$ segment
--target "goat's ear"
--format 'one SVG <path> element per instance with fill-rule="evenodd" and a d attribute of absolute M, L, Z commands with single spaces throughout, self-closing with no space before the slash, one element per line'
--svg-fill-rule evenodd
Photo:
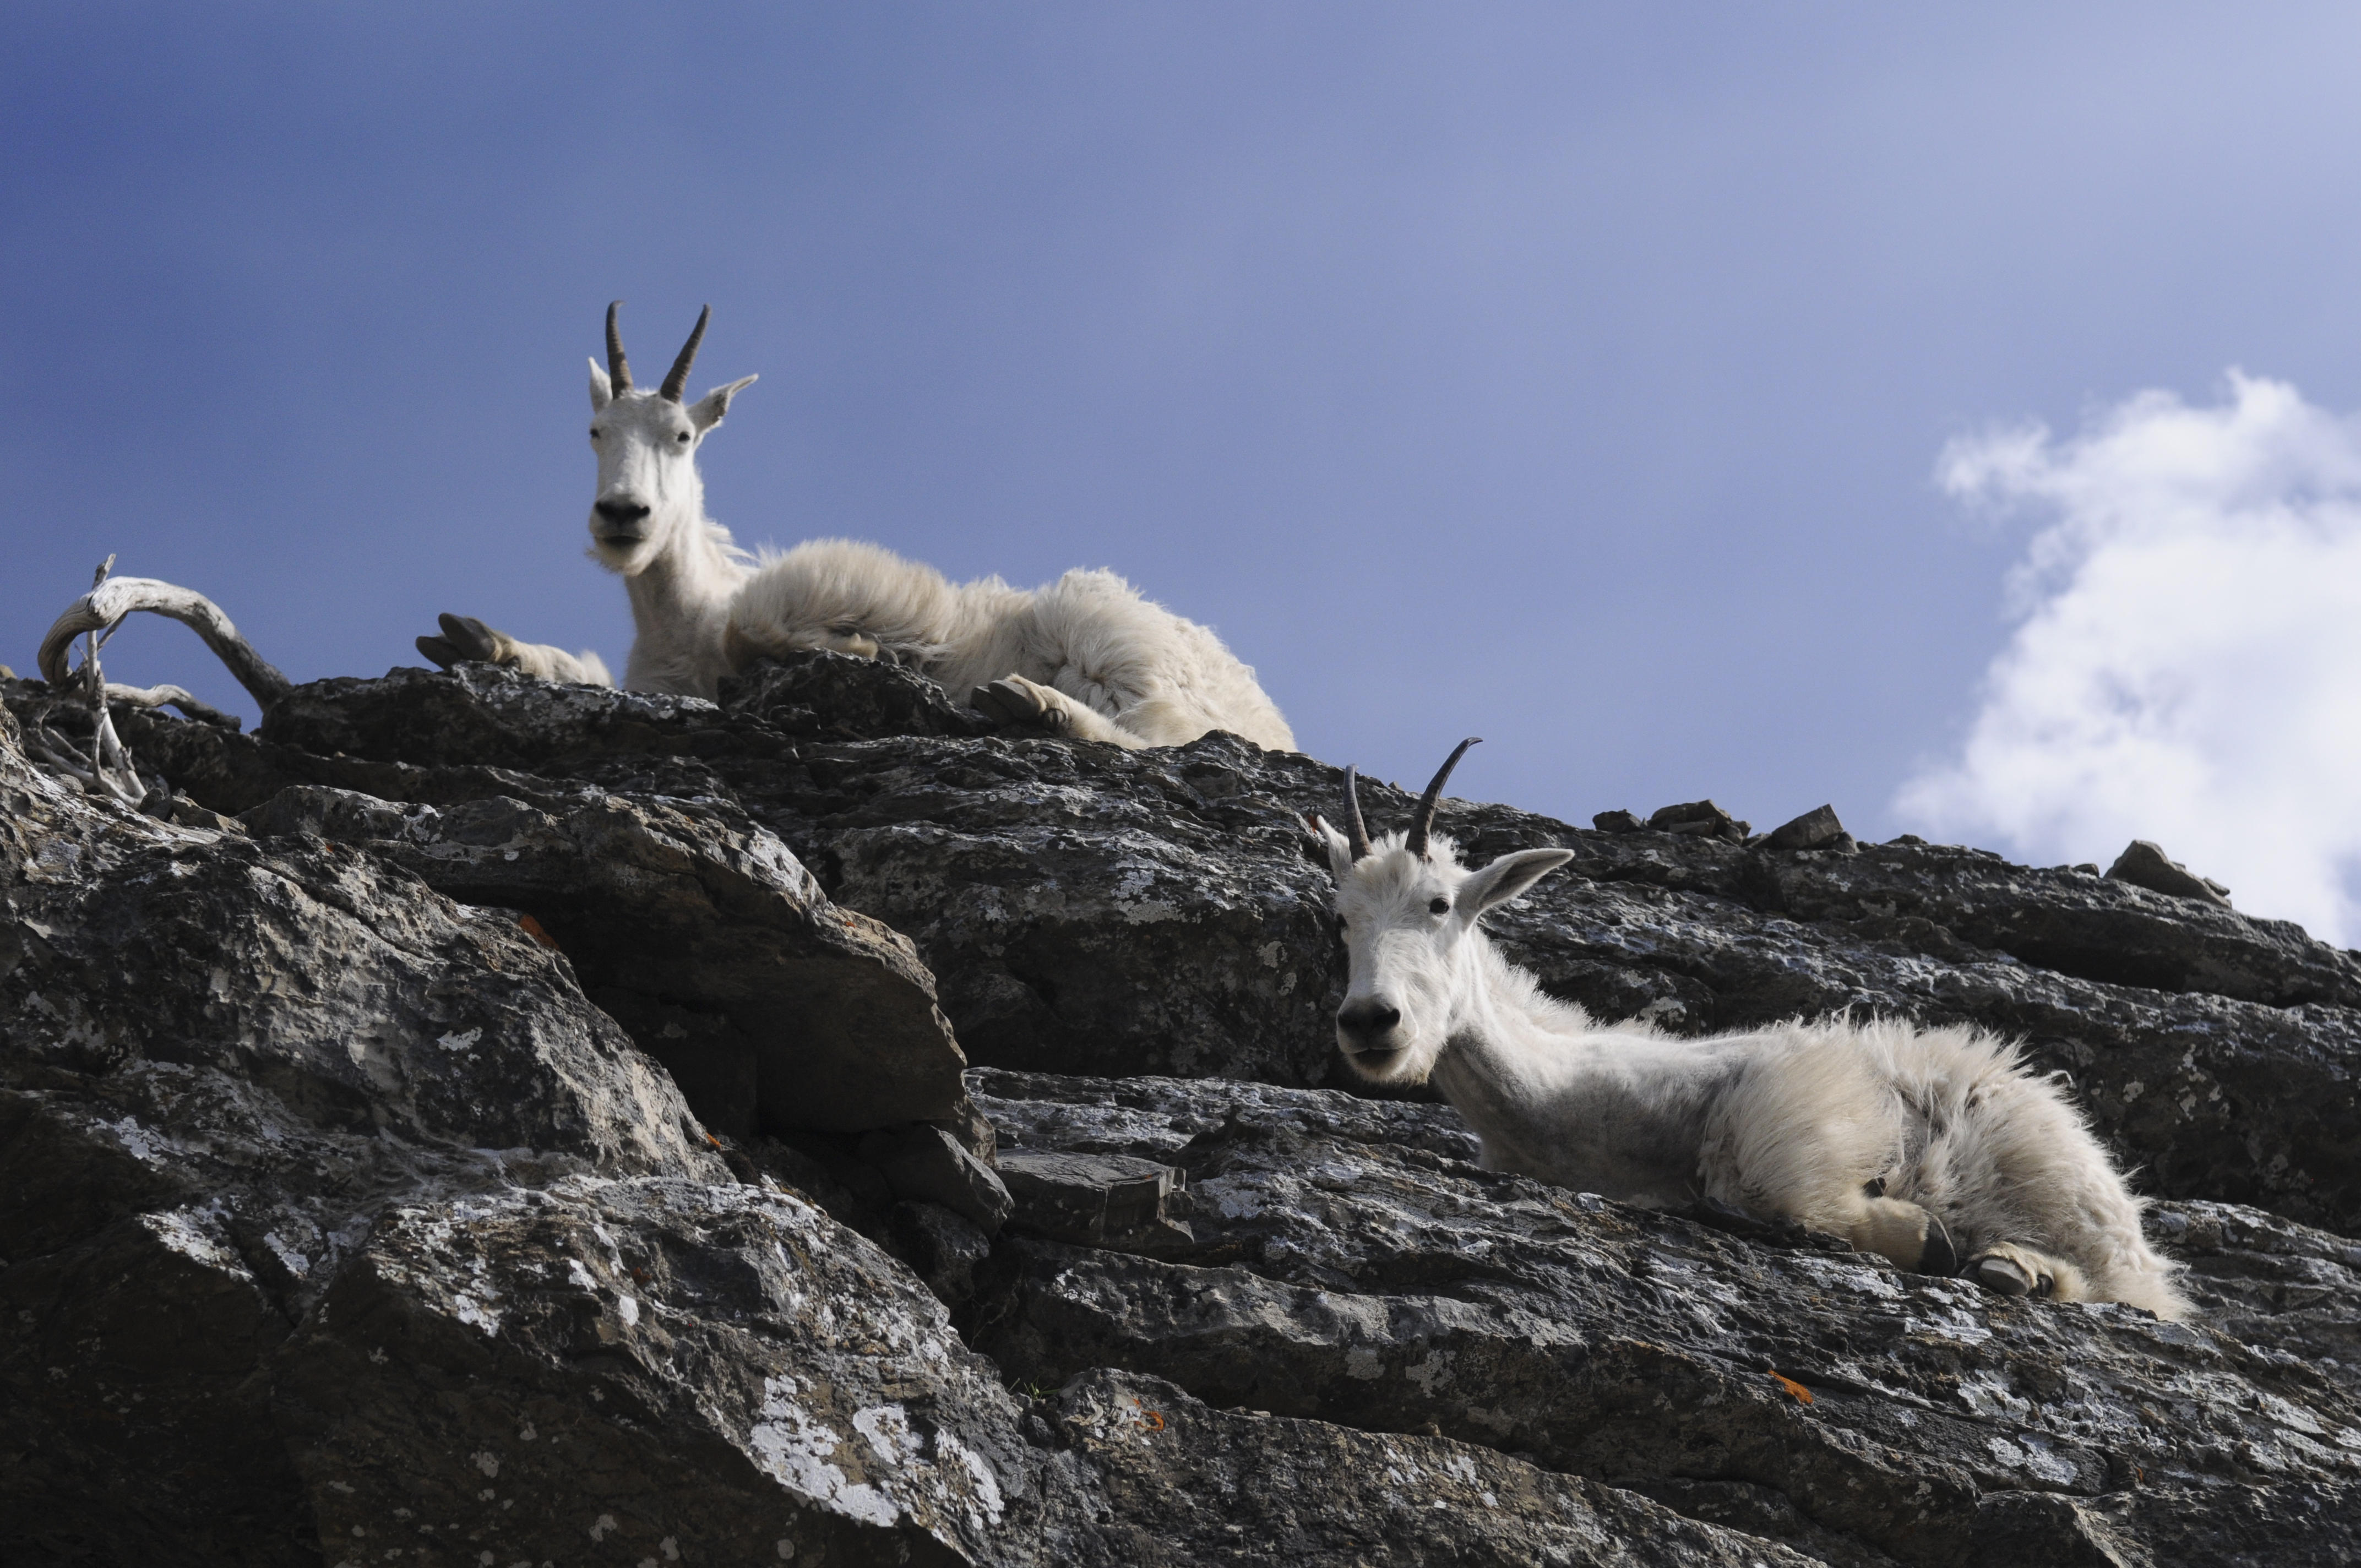
<path fill-rule="evenodd" d="M 1325 852 L 1334 879 L 1341 884 L 1349 875 L 1352 860 L 1349 841 L 1316 814 L 1306 813 L 1305 819 L 1312 843 Z"/>
<path fill-rule="evenodd" d="M 709 391 L 686 411 L 694 426 L 701 432 L 708 430 L 721 422 L 732 400 L 737 393 L 758 379 L 758 376 L 749 376 Z"/>
<path fill-rule="evenodd" d="M 1489 909 L 1521 896 L 1551 872 L 1575 858 L 1573 851 L 1562 849 L 1538 849 L 1513 852 L 1501 857 L 1469 876 L 1458 888 L 1456 902 L 1471 919 Z"/>
<path fill-rule="evenodd" d="M 589 361 L 589 389 L 591 404 L 594 413 L 602 411 L 613 400 L 612 386 L 608 372 L 595 358 Z"/>

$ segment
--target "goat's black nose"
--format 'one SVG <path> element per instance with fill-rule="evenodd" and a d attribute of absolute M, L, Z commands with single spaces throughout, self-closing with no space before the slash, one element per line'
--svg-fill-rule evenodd
<path fill-rule="evenodd" d="M 652 510 L 648 505 L 634 501 L 620 499 L 601 499 L 595 503 L 594 510 L 608 521 L 620 524 L 639 521 L 648 517 Z"/>
<path fill-rule="evenodd" d="M 1366 1045 L 1380 1040 L 1399 1025 L 1401 1016 L 1399 1009 L 1373 998 L 1363 998 L 1348 1003 L 1339 1010 L 1336 1018 L 1339 1028 L 1354 1039 Z"/>

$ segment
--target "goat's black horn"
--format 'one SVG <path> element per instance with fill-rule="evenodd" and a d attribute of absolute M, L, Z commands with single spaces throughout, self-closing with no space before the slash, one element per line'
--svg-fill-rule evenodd
<path fill-rule="evenodd" d="M 1461 741 L 1433 777 L 1421 800 L 1405 840 L 1405 847 L 1411 854 L 1423 858 L 1427 857 L 1430 834 L 1444 786 L 1454 769 L 1469 748 L 1482 739 L 1471 737 Z"/>
<path fill-rule="evenodd" d="M 621 301 L 611 302 L 606 318 L 606 335 L 611 393 L 619 395 L 631 387 L 629 367 L 620 332 L 619 311 Z"/>
<path fill-rule="evenodd" d="M 698 321 L 660 387 L 659 394 L 663 399 L 678 403 L 682 401 L 688 376 L 709 319 L 710 308 L 708 304 L 701 310 Z"/>
<path fill-rule="evenodd" d="M 1352 859 L 1356 861 L 1368 854 L 1371 847 L 1357 795 L 1357 778 L 1356 767 L 1348 765 L 1344 776 L 1342 817 L 1345 827 Z"/>

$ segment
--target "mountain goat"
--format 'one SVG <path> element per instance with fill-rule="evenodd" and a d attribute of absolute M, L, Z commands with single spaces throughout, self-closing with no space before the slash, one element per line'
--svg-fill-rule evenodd
<path fill-rule="evenodd" d="M 683 402 L 687 376 L 710 315 L 708 308 L 657 391 L 632 386 L 614 306 L 609 308 L 607 367 L 590 365 L 591 439 L 599 465 L 589 522 L 592 557 L 625 578 L 637 632 L 624 672 L 628 688 L 713 697 L 720 679 L 763 655 L 815 648 L 893 660 L 925 673 L 994 718 L 1130 748 L 1183 743 L 1219 728 L 1273 750 L 1293 750 L 1292 731 L 1253 674 L 1211 630 L 1153 604 L 1112 572 L 1076 570 L 1037 590 L 1018 590 L 994 577 L 955 586 L 931 568 L 870 543 L 819 539 L 757 562 L 735 546 L 727 530 L 706 516 L 695 454 L 752 376 L 715 389 L 693 403 Z M 420 651 L 445 667 L 463 659 L 506 663 L 544 678 L 613 684 L 597 655 L 521 642 L 470 618 L 443 615 L 441 636 L 418 638 Z"/>
<path fill-rule="evenodd" d="M 1310 817 L 1336 883 L 1335 910 L 1351 960 L 1347 992 L 1334 1021 L 1344 1059 L 1361 1079 L 1384 1084 L 1433 1081 L 1480 1137 L 1483 1165 L 1651 1207 L 1709 1201 L 1836 1233 L 1909 1270 L 1967 1277 L 2003 1295 L 2126 1302 L 2170 1319 L 2187 1315 L 2170 1265 L 2149 1248 L 2141 1230 L 2142 1211 L 2081 1116 L 2051 1081 L 2027 1072 L 2015 1047 L 1981 1030 L 1839 1018 L 1693 1039 L 1667 1038 L 1642 1024 L 1600 1027 L 1580 1007 L 1552 999 L 1494 948 L 1478 917 L 1521 894 L 1574 855 L 1565 849 L 1521 850 L 1471 872 L 1432 825 L 1444 784 L 1472 740 L 1462 742 L 1429 785 L 1406 832 L 1372 841 L 1362 820 L 1354 771 L 1345 772 L 1342 831 Z"/>

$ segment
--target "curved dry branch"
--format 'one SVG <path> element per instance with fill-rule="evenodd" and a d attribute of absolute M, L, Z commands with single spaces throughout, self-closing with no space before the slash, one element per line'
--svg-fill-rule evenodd
<path fill-rule="evenodd" d="M 109 630 L 133 611 L 144 610 L 175 619 L 193 629 L 266 712 L 292 689 L 290 681 L 248 645 L 224 612 L 202 594 L 155 579 L 123 577 L 104 581 L 68 608 L 52 625 L 39 648 L 38 663 L 45 681 L 61 685 L 71 678 L 66 658 L 71 640 L 83 633 Z M 138 688 L 122 687 L 119 692 L 126 700 L 139 700 Z M 118 688 L 109 687 L 109 698 L 118 696 Z M 169 696 L 159 700 L 180 702 L 180 697 Z"/>
<path fill-rule="evenodd" d="M 177 685 L 164 684 L 143 688 L 109 681 L 104 687 L 108 703 L 150 708 L 167 706 L 176 707 L 189 718 L 233 730 L 241 729 L 243 721 L 238 716 L 213 707 Z"/>

